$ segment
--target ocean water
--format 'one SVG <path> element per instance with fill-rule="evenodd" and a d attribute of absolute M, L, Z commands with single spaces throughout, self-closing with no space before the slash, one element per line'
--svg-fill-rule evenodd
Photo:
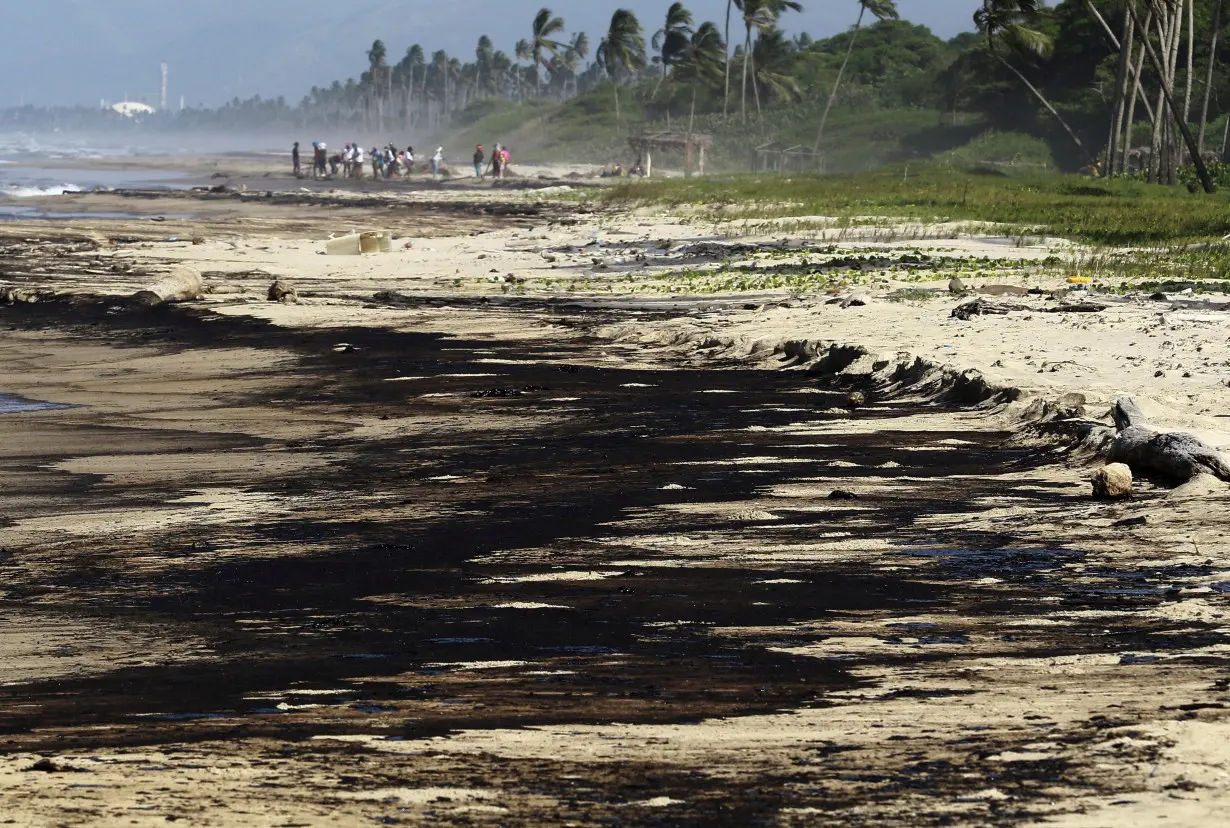
<path fill-rule="evenodd" d="M 0 197 L 7 200 L 58 195 L 65 193 L 126 188 L 186 188 L 195 182 L 169 163 L 172 159 L 260 151 L 267 146 L 276 146 L 275 139 L 225 135 L 190 135 L 128 132 L 98 134 L 58 132 L 43 134 L 19 132 L 0 132 Z M 140 169 L 123 169 L 111 162 L 128 158 L 145 162 Z M 168 169 L 158 169 L 157 160 L 168 159 Z M 97 167 L 89 162 L 99 160 Z"/>
<path fill-rule="evenodd" d="M 0 393 L 0 415 L 36 411 L 59 410 L 74 407 L 69 405 L 42 401 L 32 400 L 13 394 Z"/>

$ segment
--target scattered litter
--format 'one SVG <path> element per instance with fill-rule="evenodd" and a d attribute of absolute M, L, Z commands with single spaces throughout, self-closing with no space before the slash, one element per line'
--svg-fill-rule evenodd
<path fill-rule="evenodd" d="M 385 253 L 391 252 L 391 235 L 386 231 L 368 231 L 331 238 L 326 245 L 326 254 L 331 255 L 355 255 Z"/>

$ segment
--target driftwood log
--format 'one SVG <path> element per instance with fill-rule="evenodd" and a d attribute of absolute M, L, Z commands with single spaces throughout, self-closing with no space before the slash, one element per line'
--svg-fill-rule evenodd
<path fill-rule="evenodd" d="M 1181 432 L 1162 433 L 1150 428 L 1142 412 L 1131 397 L 1119 398 L 1111 411 L 1118 432 L 1110 447 L 1109 460 L 1127 465 L 1137 474 L 1172 484 L 1183 484 L 1202 474 L 1209 474 L 1230 483 L 1230 466 L 1217 451 L 1190 434 Z"/>
<path fill-rule="evenodd" d="M 267 293 L 268 300 L 272 302 L 280 302 L 284 304 L 293 304 L 299 302 L 299 297 L 295 288 L 288 283 L 279 279 L 272 283 Z"/>
<path fill-rule="evenodd" d="M 166 278 L 136 293 L 133 298 L 142 303 L 153 305 L 169 302 L 194 300 L 203 297 L 204 287 L 201 273 L 194 268 L 181 265 L 174 268 Z"/>

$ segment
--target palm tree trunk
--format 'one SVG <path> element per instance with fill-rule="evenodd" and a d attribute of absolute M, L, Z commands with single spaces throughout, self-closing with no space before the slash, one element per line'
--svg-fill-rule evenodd
<path fill-rule="evenodd" d="M 1162 55 L 1166 73 L 1165 80 L 1173 92 L 1176 88 L 1178 59 L 1183 25 L 1183 2 L 1179 0 L 1178 4 L 1168 9 L 1171 18 L 1169 30 L 1170 36 L 1167 49 Z M 1170 119 L 1164 119 L 1162 157 L 1162 183 L 1169 185 L 1173 183 L 1173 170 L 1176 164 L 1176 150 L 1173 131 Z"/>
<path fill-rule="evenodd" d="M 1162 91 L 1175 117 L 1176 124 L 1194 158 L 1193 159 L 1197 173 L 1206 192 L 1211 194 L 1216 190 L 1195 144 L 1195 140 L 1183 119 L 1179 118 L 1173 107 L 1170 88 L 1163 82 Z M 1161 62 L 1147 37 L 1147 33 L 1140 33 L 1140 22 L 1130 2 L 1126 7 L 1128 14 L 1132 16 L 1134 23 L 1142 37 L 1143 42 L 1156 71 L 1161 75 Z"/>
<path fill-rule="evenodd" d="M 1190 120 L 1190 110 L 1194 69 L 1194 0 L 1187 0 L 1187 40 L 1186 44 L 1187 52 L 1187 70 L 1185 84 L 1184 121 Z"/>
<path fill-rule="evenodd" d="M 748 23 L 744 48 L 745 50 L 743 59 L 742 76 L 741 110 L 742 116 L 742 122 L 746 125 L 746 98 L 749 60 L 751 48 L 751 27 Z"/>
<path fill-rule="evenodd" d="M 728 108 L 730 89 L 730 64 L 731 60 L 730 49 L 730 28 L 731 12 L 733 4 L 733 0 L 728 0 L 725 25 L 725 37 L 724 41 L 725 47 L 725 89 L 723 105 L 723 121 L 725 124 L 728 114 Z"/>
<path fill-rule="evenodd" d="M 1215 8 L 1209 58 L 1205 82 L 1198 139 L 1197 144 L 1198 152 L 1203 153 L 1211 88 L 1213 80 L 1213 69 L 1215 65 L 1219 32 L 1221 24 L 1221 17 L 1223 0 L 1218 0 Z"/>
<path fill-rule="evenodd" d="M 751 81 L 757 108 L 757 112 L 758 118 L 762 117 L 761 101 L 759 94 L 759 85 L 756 68 L 754 53 L 750 53 L 751 67 Z"/>
<path fill-rule="evenodd" d="M 1164 66 L 1159 64 L 1157 68 L 1159 76 L 1159 88 L 1157 94 L 1157 108 L 1159 116 L 1154 122 L 1150 141 L 1150 165 L 1147 179 L 1149 183 L 1162 183 L 1161 172 L 1163 164 L 1162 160 L 1163 138 L 1165 119 L 1165 98 L 1162 87 L 1165 83 Z M 1169 32 L 1169 23 L 1164 14 L 1160 14 L 1155 21 L 1158 34 L 1159 44 L 1168 56 Z"/>
<path fill-rule="evenodd" d="M 1093 167 L 1097 168 L 1097 162 L 1085 147 L 1076 134 L 1040 91 L 1010 62 L 997 52 L 993 52 L 996 58 L 1019 79 L 1058 122 Z"/>
<path fill-rule="evenodd" d="M 1132 83 L 1134 91 L 1131 96 L 1125 128 L 1122 169 L 1126 172 L 1128 168 L 1129 153 L 1132 148 L 1132 141 L 1135 109 L 1138 99 L 1145 105 L 1150 123 L 1155 121 L 1154 114 L 1142 87 L 1141 78 L 1146 54 L 1142 43 L 1139 50 L 1134 66 Z M 1152 11 L 1147 14 L 1144 28 L 1147 31 L 1152 21 Z"/>
<path fill-rule="evenodd" d="M 1172 10 L 1174 21 L 1172 32 L 1171 51 L 1168 66 L 1168 82 L 1172 90 L 1177 89 L 1177 74 L 1184 23 L 1183 14 L 1185 6 L 1181 0 Z M 1179 165 L 1180 150 L 1173 125 L 1168 120 L 1166 132 L 1167 161 L 1166 176 L 1166 184 L 1171 185 L 1177 184 L 1177 169 Z M 1186 110 L 1182 110 L 1182 118 L 1185 122 L 1187 117 Z"/>
<path fill-rule="evenodd" d="M 1103 172 L 1108 177 L 1115 175 L 1118 156 L 1118 143 L 1121 132 L 1127 92 L 1127 70 L 1133 45 L 1132 28 L 1129 20 L 1125 15 L 1123 26 L 1123 34 L 1120 40 L 1111 120 Z"/>
<path fill-rule="evenodd" d="M 813 148 L 813 152 L 818 152 L 828 116 L 835 99 L 854 46 L 857 35 L 861 27 L 861 23 L 866 10 L 865 6 L 860 5 L 860 11 L 843 60 L 824 109 Z"/>

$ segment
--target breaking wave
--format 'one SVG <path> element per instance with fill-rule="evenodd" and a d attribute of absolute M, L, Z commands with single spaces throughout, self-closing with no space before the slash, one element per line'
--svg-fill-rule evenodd
<path fill-rule="evenodd" d="M 61 195 L 65 193 L 71 193 L 82 192 L 82 188 L 73 184 L 43 185 L 6 185 L 0 186 L 0 194 L 14 198 L 28 198 Z"/>

